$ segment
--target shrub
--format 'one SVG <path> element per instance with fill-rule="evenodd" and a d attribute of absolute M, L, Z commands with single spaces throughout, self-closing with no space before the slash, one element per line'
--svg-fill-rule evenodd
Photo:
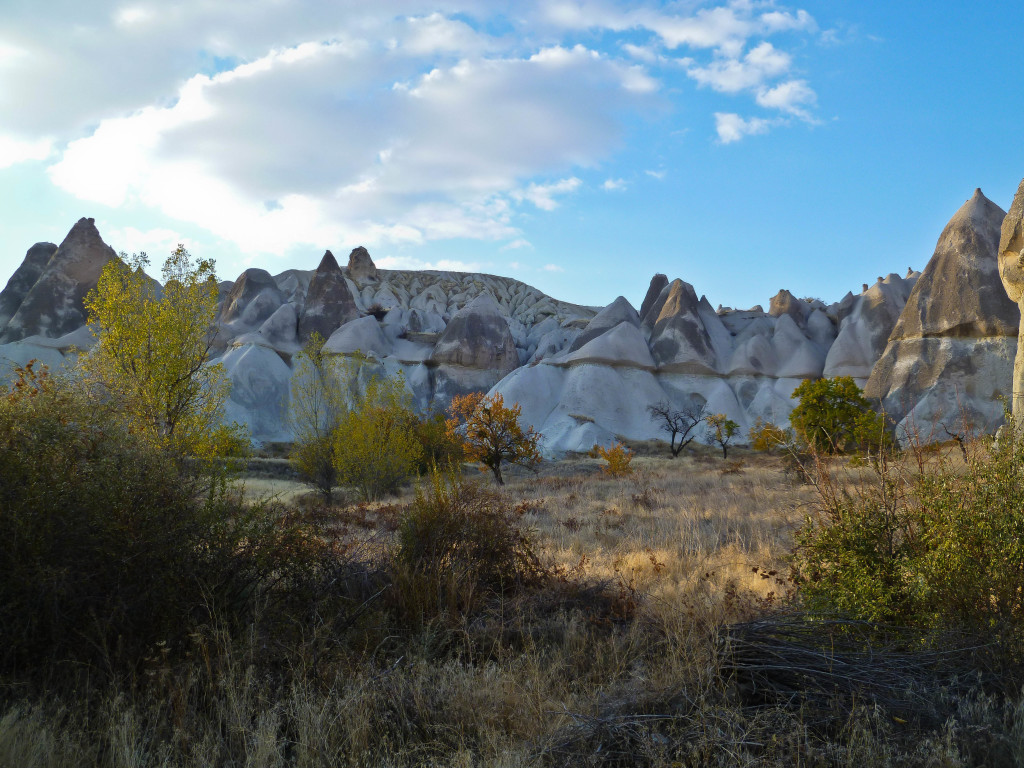
<path fill-rule="evenodd" d="M 794 566 L 805 600 L 815 609 L 840 612 L 871 620 L 911 623 L 934 628 L 957 627 L 988 633 L 999 630 L 1020 639 L 1024 610 L 1021 586 L 1024 582 L 1024 445 L 1019 438 L 976 446 L 965 470 L 947 459 L 918 453 L 918 464 L 911 473 L 882 457 L 875 466 L 873 483 L 860 483 L 852 494 L 837 479 L 819 474 L 820 513 L 807 519 L 799 534 Z"/>
<path fill-rule="evenodd" d="M 792 440 L 792 432 L 782 428 L 772 422 L 757 418 L 748 433 L 748 438 L 751 446 L 754 450 L 770 452 L 776 448 L 788 445 Z"/>
<path fill-rule="evenodd" d="M 858 449 L 877 449 L 890 443 L 884 417 L 874 412 L 870 404 L 852 378 L 846 376 L 803 381 L 791 395 L 800 401 L 790 415 L 790 422 L 795 432 L 812 450 L 827 453 L 843 453 Z"/>
<path fill-rule="evenodd" d="M 176 456 L 160 448 L 147 434 L 129 429 L 114 411 L 72 380 L 51 377 L 30 365 L 17 370 L 17 380 L 0 405 L 0 670 L 24 672 L 50 660 L 71 659 L 107 674 L 134 665 L 159 641 L 175 648 L 200 624 L 216 620 L 237 625 L 249 616 L 262 585 L 287 574 L 294 539 L 268 515 L 233 503 L 224 492 L 224 483 L 203 489 L 195 478 L 184 474 Z"/>
<path fill-rule="evenodd" d="M 419 473 L 424 476 L 434 467 L 442 468 L 462 462 L 464 455 L 462 439 L 448 430 L 447 421 L 443 413 L 435 412 L 417 419 L 415 426 L 415 436 L 422 450 L 418 466 Z"/>
<path fill-rule="evenodd" d="M 393 493 L 414 473 L 423 453 L 421 446 L 416 437 L 416 416 L 412 409 L 411 397 L 401 377 L 389 379 L 370 379 L 363 394 L 356 397 L 353 405 L 340 421 L 334 437 L 334 459 L 339 481 L 355 487 L 360 497 L 365 500 L 374 500 L 388 493 Z"/>
<path fill-rule="evenodd" d="M 605 460 L 606 464 L 602 468 L 602 472 L 614 477 L 622 477 L 630 475 L 634 472 L 631 462 L 635 454 L 623 445 L 619 440 L 610 447 L 595 445 L 594 450 L 599 457 Z"/>
<path fill-rule="evenodd" d="M 398 529 L 398 542 L 394 559 L 395 599 L 401 614 L 408 619 L 425 619 L 442 612 L 462 613 L 470 610 L 486 597 L 510 592 L 535 582 L 545 573 L 537 557 L 533 537 L 520 528 L 517 515 L 498 494 L 459 477 L 454 470 L 431 472 L 426 486 L 417 488 L 415 500 L 401 518 Z"/>

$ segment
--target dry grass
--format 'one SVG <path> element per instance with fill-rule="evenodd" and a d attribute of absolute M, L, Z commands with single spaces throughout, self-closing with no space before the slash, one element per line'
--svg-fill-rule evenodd
<path fill-rule="evenodd" d="M 492 601 L 484 611 L 429 622 L 414 631 L 388 625 L 372 607 L 339 631 L 313 621 L 295 630 L 302 639 L 285 653 L 287 669 L 265 670 L 266 637 L 234 644 L 216 633 L 196 640 L 188 662 L 155 666 L 147 686 L 126 687 L 81 701 L 53 696 L 28 705 L 14 687 L 0 688 L 0 765 L 23 766 L 542 766 L 546 765 L 751 766 L 826 765 L 1012 765 L 1021 750 L 999 734 L 1024 732 L 1024 708 L 981 699 L 964 704 L 959 723 L 925 733 L 908 733 L 884 712 L 869 705 L 838 713 L 825 734 L 797 708 L 778 705 L 748 709 L 723 669 L 723 626 L 765 616 L 790 595 L 786 561 L 795 529 L 814 500 L 814 488 L 793 481 L 776 457 L 741 452 L 728 464 L 709 454 L 669 459 L 638 452 L 631 477 L 617 478 L 600 473 L 601 462 L 583 457 L 545 465 L 539 474 L 512 472 L 502 493 L 525 527 L 534 530 L 540 556 L 560 576 L 547 588 Z M 298 485 L 278 478 L 246 480 L 245 493 L 258 497 L 273 495 L 296 515 L 314 518 L 340 539 L 387 549 L 411 492 L 385 502 L 324 509 Z M 986 734 L 964 747 L 963 728 Z"/>

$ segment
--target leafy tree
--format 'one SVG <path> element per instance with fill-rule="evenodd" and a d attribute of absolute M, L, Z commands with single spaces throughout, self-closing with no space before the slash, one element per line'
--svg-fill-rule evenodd
<path fill-rule="evenodd" d="M 499 485 L 504 484 L 501 468 L 503 462 L 533 468 L 542 460 L 538 448 L 541 435 L 531 427 L 523 429 L 519 422 L 522 407 L 517 403 L 507 408 L 500 393 L 487 397 L 480 393 L 474 393 L 453 398 L 449 411 L 452 417 L 447 421 L 451 435 L 460 435 L 464 443 L 465 456 L 468 460 L 481 463 L 483 470 L 490 469 Z"/>
<path fill-rule="evenodd" d="M 708 438 L 719 444 L 723 451 L 723 459 L 727 458 L 727 454 L 728 446 L 735 435 L 738 431 L 739 425 L 730 419 L 724 414 L 714 414 L 706 417 Z"/>
<path fill-rule="evenodd" d="M 783 429 L 774 423 L 758 418 L 752 426 L 748 435 L 751 447 L 756 450 L 770 452 L 775 448 L 789 444 L 792 438 L 791 430 Z"/>
<path fill-rule="evenodd" d="M 411 397 L 405 386 L 404 379 L 400 377 L 385 379 L 373 378 L 367 384 L 363 393 L 355 397 L 352 407 L 344 414 L 334 434 L 334 461 L 338 479 L 342 483 L 354 486 L 364 500 L 374 500 L 387 493 L 392 493 L 414 473 L 423 452 L 415 432 L 417 417 L 413 410 Z"/>
<path fill-rule="evenodd" d="M 295 370 L 291 383 L 289 417 L 294 437 L 291 462 L 301 478 L 329 500 L 333 489 L 338 483 L 335 450 L 336 434 L 348 411 L 341 384 L 342 372 L 330 355 L 323 350 L 324 338 L 315 331 L 295 360 Z"/>
<path fill-rule="evenodd" d="M 660 422 L 661 429 L 670 434 L 670 448 L 673 458 L 677 457 L 684 447 L 690 443 L 697 435 L 696 429 L 708 416 L 706 409 L 703 404 L 692 403 L 680 408 L 674 408 L 667 400 L 655 405 L 648 406 L 647 410 L 653 420 Z"/>
<path fill-rule="evenodd" d="M 143 272 L 149 261 L 143 252 L 127 261 L 113 260 L 103 269 L 96 288 L 85 297 L 88 319 L 98 343 L 82 363 L 84 371 L 105 388 L 129 419 L 158 445 L 199 456 L 215 454 L 217 447 L 232 443 L 230 429 L 223 426 L 223 407 L 231 388 L 222 366 L 208 364 L 214 339 L 218 292 L 213 260 L 193 261 L 183 246 L 179 245 L 162 267 L 163 289 Z"/>
<path fill-rule="evenodd" d="M 851 376 L 806 380 L 797 387 L 792 396 L 800 401 L 790 415 L 790 422 L 797 435 L 813 450 L 828 453 L 841 453 L 864 447 L 877 447 L 886 445 L 888 441 L 884 417 L 875 412 Z"/>

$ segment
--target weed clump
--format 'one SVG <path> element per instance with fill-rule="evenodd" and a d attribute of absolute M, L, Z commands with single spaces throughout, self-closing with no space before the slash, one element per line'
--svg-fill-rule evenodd
<path fill-rule="evenodd" d="M 442 613 L 463 614 L 478 606 L 484 600 L 535 584 L 545 576 L 546 572 L 537 555 L 533 536 L 520 526 L 518 516 L 499 494 L 468 481 L 451 471 L 432 471 L 425 485 L 418 488 L 414 499 L 399 521 L 396 547 L 393 558 L 393 598 L 401 616 L 408 620 L 423 621 Z"/>

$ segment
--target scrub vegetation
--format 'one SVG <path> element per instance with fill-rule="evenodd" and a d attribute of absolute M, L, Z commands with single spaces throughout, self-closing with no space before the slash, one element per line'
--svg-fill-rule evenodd
<path fill-rule="evenodd" d="M 310 408 L 333 427 L 318 445 L 306 484 L 287 480 L 288 460 L 263 457 L 248 463 L 275 480 L 249 478 L 225 459 L 194 461 L 124 417 L 124 405 L 83 376 L 56 377 L 33 364 L 22 368 L 0 400 L 0 764 L 24 766 L 563 766 L 1017 765 L 1022 760 L 1022 539 L 1024 448 L 1011 428 L 999 444 L 982 437 L 957 445 L 844 455 L 768 442 L 773 452 L 691 445 L 674 458 L 661 442 L 623 444 L 558 461 L 502 463 L 502 486 L 480 476 L 462 457 L 493 471 L 482 453 L 457 454 L 466 425 L 502 403 L 476 401 L 456 418 L 415 416 L 395 381 L 374 381 L 344 401 L 316 400 Z M 348 451 L 375 471 L 366 477 L 340 459 Z M 516 431 L 499 412 L 502 435 Z M 325 455 L 333 476 L 315 469 Z"/>

